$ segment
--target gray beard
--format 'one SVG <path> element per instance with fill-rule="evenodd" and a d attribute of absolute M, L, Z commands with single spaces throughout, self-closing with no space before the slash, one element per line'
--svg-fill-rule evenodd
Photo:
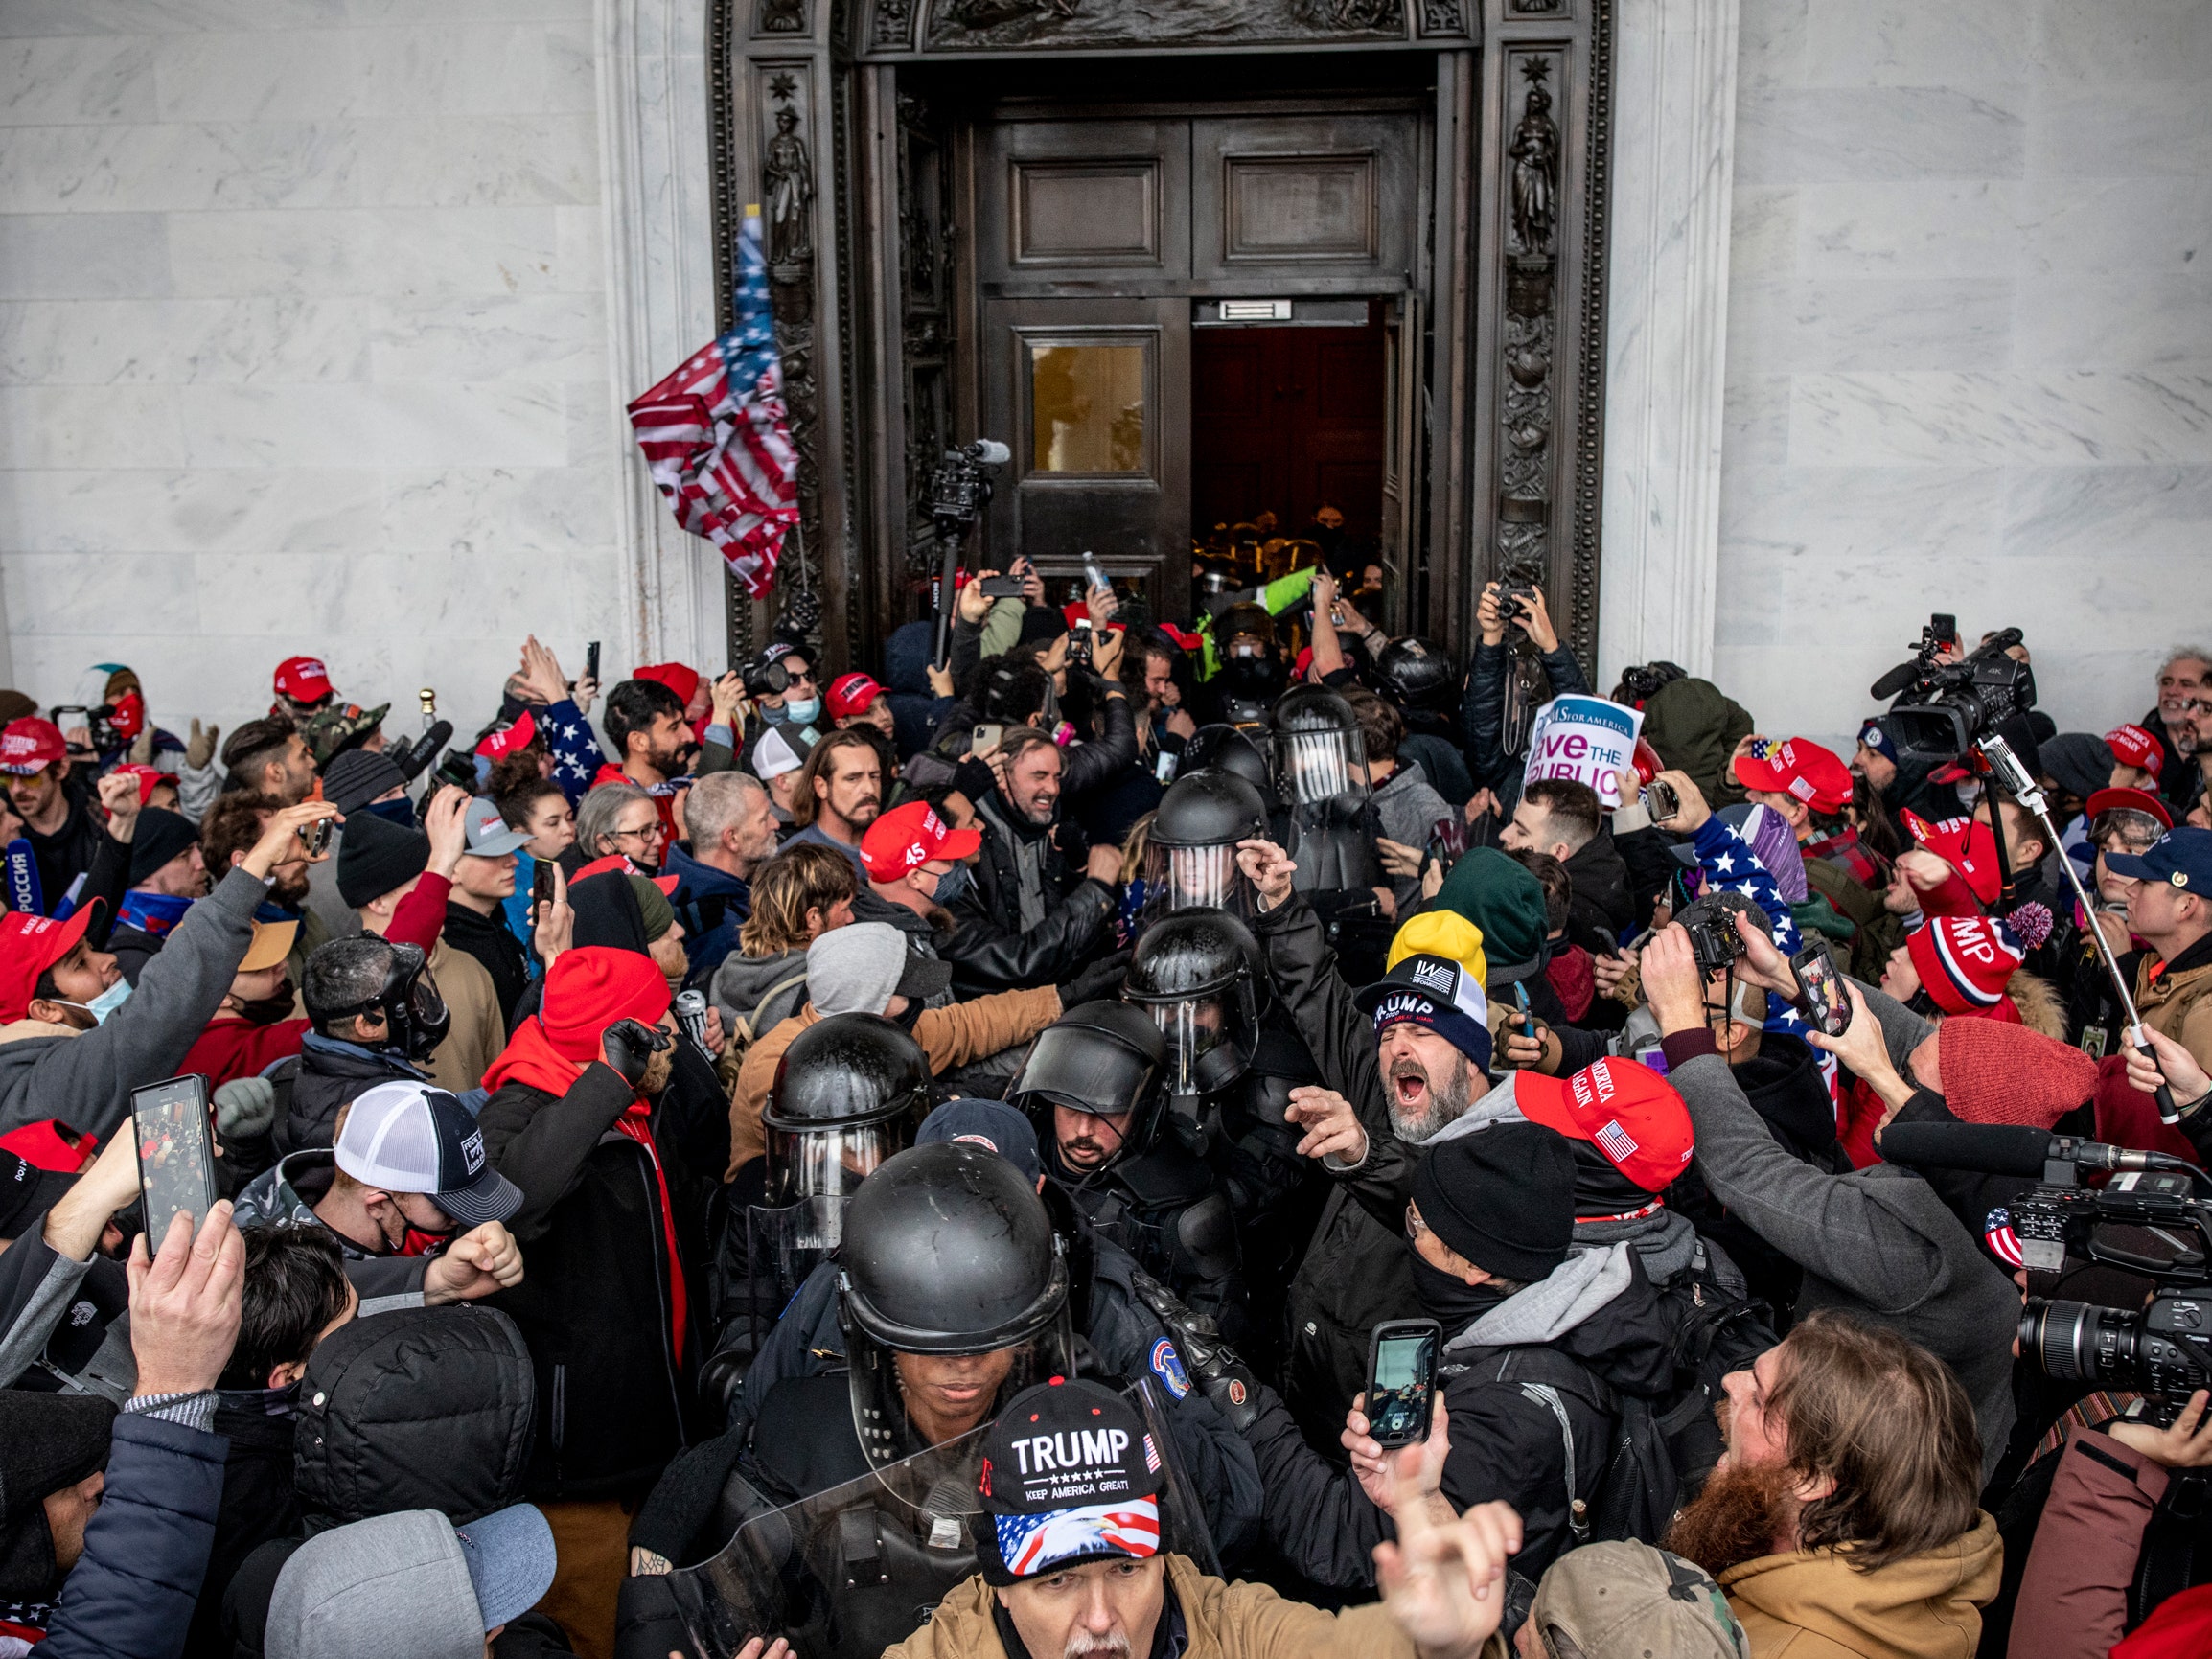
<path fill-rule="evenodd" d="M 1431 1110 L 1417 1118 L 1402 1116 L 1394 1090 L 1390 1087 L 1391 1079 L 1386 1076 L 1386 1110 L 1394 1134 L 1403 1144 L 1420 1145 L 1463 1114 L 1472 1100 L 1471 1087 L 1464 1067 L 1455 1067 L 1447 1085 L 1440 1089 L 1434 1077 L 1428 1077 L 1427 1095 Z"/>
<path fill-rule="evenodd" d="M 1127 1636 L 1118 1632 L 1100 1638 L 1079 1630 L 1069 1637 L 1065 1649 L 1065 1659 L 1130 1659 L 1132 1648 Z"/>

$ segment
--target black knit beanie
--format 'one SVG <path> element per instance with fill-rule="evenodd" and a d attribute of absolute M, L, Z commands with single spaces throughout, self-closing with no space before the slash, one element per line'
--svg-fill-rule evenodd
<path fill-rule="evenodd" d="M 429 839 L 420 831 L 396 824 L 372 813 L 358 812 L 346 818 L 337 853 L 337 885 L 342 900 L 356 909 L 403 886 L 426 870 L 430 857 Z"/>
<path fill-rule="evenodd" d="M 1543 1279 L 1565 1260 L 1574 1230 L 1576 1171 L 1573 1156 L 1564 1138 L 1551 1129 L 1525 1122 L 1509 1122 L 1434 1142 L 1424 1150 L 1415 1170 L 1412 1194 L 1423 1222 L 1453 1251 L 1487 1273 L 1527 1284 Z"/>
<path fill-rule="evenodd" d="M 198 841 L 198 831 L 189 818 L 169 810 L 149 806 L 140 811 L 133 835 L 127 877 L 129 887 L 136 887 Z"/>

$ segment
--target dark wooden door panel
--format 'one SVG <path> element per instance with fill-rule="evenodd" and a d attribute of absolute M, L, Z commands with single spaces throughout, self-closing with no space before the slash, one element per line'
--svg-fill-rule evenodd
<path fill-rule="evenodd" d="M 1273 511 L 1285 534 L 1299 534 L 1325 502 L 1345 514 L 1348 535 L 1371 540 L 1382 530 L 1386 339 L 1380 326 L 1354 329 L 1312 328 L 1202 329 L 1195 331 L 1192 351 L 1192 522 L 1201 527 L 1251 519 L 1261 511 Z"/>
<path fill-rule="evenodd" d="M 987 286 L 1093 280 L 1187 279 L 1190 270 L 1189 127 L 1186 120 L 1085 120 L 999 122 L 982 129 L 979 148 L 977 255 L 979 280 Z"/>
<path fill-rule="evenodd" d="M 1345 279 L 1356 279 L 1373 292 L 1404 288 L 1413 266 L 1412 228 L 1417 206 L 1414 121 L 1389 113 L 1334 115 L 1198 118 L 1191 123 L 1192 272 L 1199 281 L 1299 275 L 1313 289 L 1345 290 Z"/>

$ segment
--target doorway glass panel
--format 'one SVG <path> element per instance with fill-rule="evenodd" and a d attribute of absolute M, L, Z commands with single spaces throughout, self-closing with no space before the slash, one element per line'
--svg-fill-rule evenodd
<path fill-rule="evenodd" d="M 1030 345 L 1033 472 L 1091 474 L 1134 473 L 1145 471 L 1145 356 L 1142 345 Z"/>

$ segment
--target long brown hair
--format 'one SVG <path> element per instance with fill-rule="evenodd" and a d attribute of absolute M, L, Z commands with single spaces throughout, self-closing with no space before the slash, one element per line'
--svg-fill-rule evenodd
<path fill-rule="evenodd" d="M 858 728 L 840 728 L 829 733 L 814 746 L 801 768 L 793 792 L 791 810 L 793 821 L 799 828 L 811 828 L 817 820 L 821 803 L 815 787 L 816 781 L 827 772 L 837 752 L 845 749 L 857 748 L 866 750 L 879 769 L 879 789 L 883 786 L 880 756 L 869 737 Z"/>
<path fill-rule="evenodd" d="M 1973 1408 L 1947 1366 L 1894 1331 L 1824 1309 L 1798 1323 L 1782 1348 L 1779 1374 L 1765 1400 L 1765 1413 L 1783 1425 L 1786 1463 L 1802 1479 L 1829 1478 L 1833 1490 L 1804 1505 L 1800 1516 L 1801 1544 L 1806 1550 L 1838 1549 L 1855 1568 L 1869 1572 L 1942 1546 L 1975 1526 L 1982 1457 Z"/>
<path fill-rule="evenodd" d="M 785 847 L 756 869 L 750 884 L 751 911 L 738 933 L 742 956 L 766 958 L 811 943 L 806 916 L 818 908 L 823 911 L 857 895 L 857 879 L 851 860 L 841 850 L 818 843 L 804 842 Z"/>

